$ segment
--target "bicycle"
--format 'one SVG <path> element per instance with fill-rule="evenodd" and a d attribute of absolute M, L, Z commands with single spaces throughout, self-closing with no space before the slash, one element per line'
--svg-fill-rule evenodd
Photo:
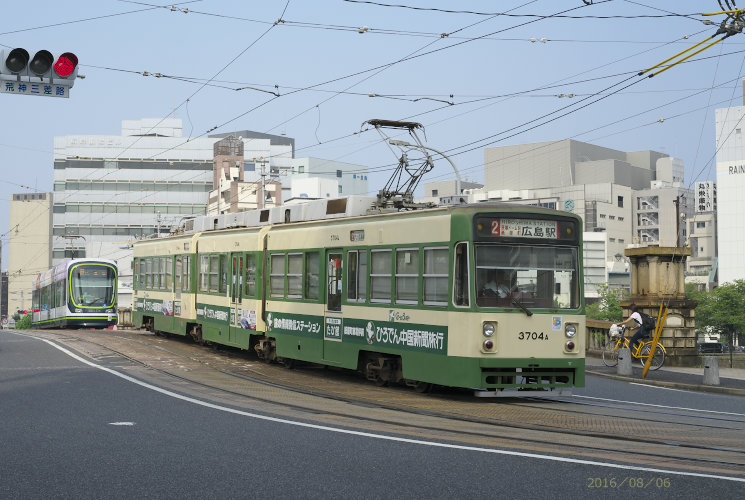
<path fill-rule="evenodd" d="M 629 343 L 629 339 L 625 335 L 626 326 L 615 326 L 615 331 L 611 326 L 611 332 L 602 349 L 602 357 L 603 363 L 607 366 L 612 367 L 618 365 L 618 354 L 621 348 L 630 348 Z M 651 354 L 652 345 L 652 341 L 640 339 L 635 349 L 631 353 L 633 358 L 638 359 L 643 367 Z M 650 370 L 658 370 L 664 363 L 666 352 L 665 347 L 658 343 L 651 361 Z"/>

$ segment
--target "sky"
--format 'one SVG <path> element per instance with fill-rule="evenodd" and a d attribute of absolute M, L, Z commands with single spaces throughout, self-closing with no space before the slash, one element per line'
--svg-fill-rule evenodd
<path fill-rule="evenodd" d="M 715 109 L 742 105 L 745 35 L 735 35 L 651 79 L 636 74 L 714 35 L 724 16 L 701 16 L 721 9 L 717 0 L 504 0 L 499 2 L 426 0 L 271 0 L 200 0 L 172 4 L 109 0 L 36 1 L 32 3 L 4 1 L 0 8 L 0 49 L 25 48 L 31 53 L 44 48 L 55 54 L 71 51 L 79 58 L 79 73 L 68 99 L 0 94 L 0 235 L 4 250 L 2 268 L 7 269 L 8 205 L 13 193 L 50 192 L 53 185 L 53 137 L 73 134 L 120 135 L 121 121 L 172 116 L 183 120 L 184 135 L 194 137 L 246 129 L 296 138 L 296 154 L 359 164 L 369 168 L 370 195 L 384 187 L 397 160 L 375 131 L 361 125 L 370 118 L 421 122 L 426 145 L 447 153 L 465 181 L 483 182 L 483 148 L 569 138 L 626 151 L 654 149 L 684 160 L 686 184 L 715 179 Z M 455 178 L 450 163 L 435 157 L 435 167 L 421 183 Z"/>

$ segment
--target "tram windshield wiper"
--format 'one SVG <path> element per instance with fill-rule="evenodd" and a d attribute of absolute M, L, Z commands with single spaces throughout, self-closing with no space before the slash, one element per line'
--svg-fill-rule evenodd
<path fill-rule="evenodd" d="M 533 315 L 533 312 L 528 309 L 521 301 L 519 301 L 514 297 L 512 297 L 511 302 L 512 304 L 517 306 L 521 308 L 526 314 L 529 317 Z"/>

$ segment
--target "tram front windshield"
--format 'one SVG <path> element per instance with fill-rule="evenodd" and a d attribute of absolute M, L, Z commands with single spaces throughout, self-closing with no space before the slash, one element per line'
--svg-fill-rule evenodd
<path fill-rule="evenodd" d="M 526 307 L 565 309 L 576 309 L 580 307 L 579 286 L 578 253 L 577 247 L 539 246 L 523 245 L 515 246 L 511 245 L 477 244 L 475 248 L 476 254 L 476 277 L 477 305 L 483 307 L 514 307 L 517 302 Z"/>
<path fill-rule="evenodd" d="M 115 272 L 111 267 L 91 264 L 76 266 L 71 272 L 71 287 L 73 303 L 79 306 L 86 307 L 108 307 L 113 305 L 114 295 L 114 284 Z"/>

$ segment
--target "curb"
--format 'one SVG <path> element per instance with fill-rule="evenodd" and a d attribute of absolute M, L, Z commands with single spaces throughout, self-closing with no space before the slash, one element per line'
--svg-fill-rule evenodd
<path fill-rule="evenodd" d="M 745 396 L 745 389 L 741 389 L 717 386 L 712 386 L 700 384 L 691 384 L 653 380 L 609 374 L 591 370 L 586 367 L 585 372 L 596 376 L 623 381 L 639 383 L 656 386 L 684 390 L 740 396 Z"/>

